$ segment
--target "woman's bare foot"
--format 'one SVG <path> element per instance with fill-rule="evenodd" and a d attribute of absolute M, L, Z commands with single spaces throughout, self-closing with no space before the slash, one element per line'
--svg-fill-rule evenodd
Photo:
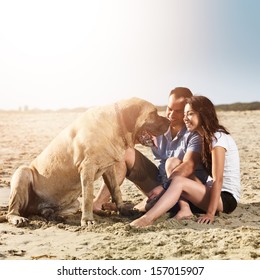
<path fill-rule="evenodd" d="M 145 213 L 144 215 L 130 223 L 130 226 L 136 228 L 140 228 L 148 226 L 153 224 L 153 221 L 149 219 L 148 218 Z"/>
<path fill-rule="evenodd" d="M 192 218 L 193 217 L 193 213 L 189 210 L 191 209 L 184 209 L 186 210 L 182 210 L 178 211 L 178 212 L 173 218 L 179 221 L 180 220 L 187 220 Z"/>

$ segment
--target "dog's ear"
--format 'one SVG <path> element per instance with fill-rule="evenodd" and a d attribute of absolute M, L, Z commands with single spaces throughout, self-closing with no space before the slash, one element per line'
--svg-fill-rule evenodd
<path fill-rule="evenodd" d="M 139 104 L 135 104 L 130 106 L 126 108 L 125 108 L 121 111 L 123 120 L 124 122 L 125 128 L 126 126 L 127 131 L 132 132 L 134 131 L 136 124 L 136 122 L 140 114 L 142 108 L 141 107 Z"/>

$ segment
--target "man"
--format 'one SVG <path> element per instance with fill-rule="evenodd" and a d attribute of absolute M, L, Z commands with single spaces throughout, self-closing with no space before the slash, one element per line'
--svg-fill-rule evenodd
<path fill-rule="evenodd" d="M 145 211 L 151 207 L 157 200 L 167 187 L 171 178 L 177 174 L 182 176 L 189 177 L 194 175 L 204 182 L 206 181 L 207 175 L 200 163 L 201 141 L 200 136 L 195 132 L 190 133 L 186 129 L 183 119 L 185 102 L 186 98 L 191 97 L 192 93 L 188 88 L 182 87 L 177 87 L 170 92 L 166 113 L 166 117 L 170 120 L 171 124 L 167 132 L 163 135 L 155 138 L 155 146 L 151 148 L 156 160 L 157 158 L 160 162 L 158 167 L 141 153 L 133 148 L 128 148 L 126 152 L 124 161 L 118 163 L 116 167 L 119 185 L 121 185 L 125 177 L 133 182 L 148 198 L 148 199 L 134 207 L 140 211 Z M 103 209 L 103 204 L 107 203 L 110 197 L 110 194 L 105 184 L 103 184 L 94 200 L 94 211 L 97 213 Z M 184 207 L 188 205 L 185 201 L 181 201 Z"/>

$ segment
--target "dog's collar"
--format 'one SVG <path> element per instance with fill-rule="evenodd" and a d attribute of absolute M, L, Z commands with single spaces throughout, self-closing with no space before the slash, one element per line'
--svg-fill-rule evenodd
<path fill-rule="evenodd" d="M 116 103 L 114 104 L 116 115 L 117 115 L 117 119 L 119 127 L 119 132 L 121 136 L 126 148 L 128 147 L 128 145 L 127 141 L 125 137 L 124 131 L 123 127 L 124 129 L 124 125 L 122 117 L 120 113 L 118 104 Z"/>

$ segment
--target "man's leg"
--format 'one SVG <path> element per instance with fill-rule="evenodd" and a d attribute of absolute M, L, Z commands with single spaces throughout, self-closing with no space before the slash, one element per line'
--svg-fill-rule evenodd
<path fill-rule="evenodd" d="M 143 198 L 145 199 L 133 207 L 140 212 L 145 212 L 154 205 L 157 196 L 159 196 L 162 192 L 164 190 L 158 177 L 159 171 L 156 165 L 141 153 L 137 150 L 135 150 L 134 161 L 134 165 L 133 163 L 131 170 L 129 167 L 126 178 L 135 184 L 138 188 L 147 198 Z"/>

